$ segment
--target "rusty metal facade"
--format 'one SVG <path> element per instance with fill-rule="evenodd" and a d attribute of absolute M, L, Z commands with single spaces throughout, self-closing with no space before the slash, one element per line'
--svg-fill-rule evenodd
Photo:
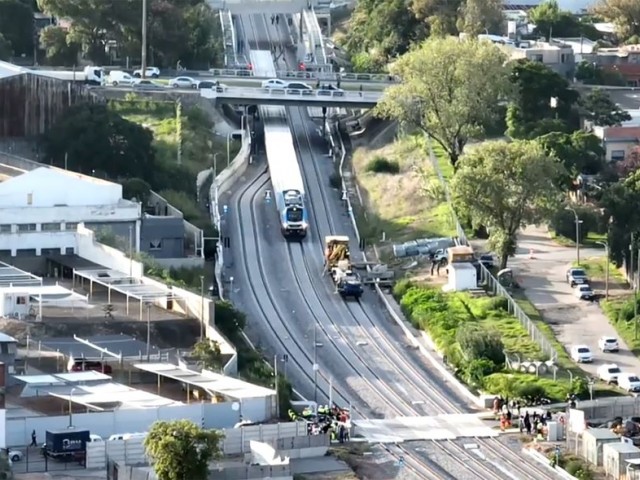
<path fill-rule="evenodd" d="M 87 87 L 82 84 L 26 73 L 9 77 L 0 78 L 0 138 L 35 137 L 45 132 L 56 119 L 65 112 L 69 106 L 82 102 L 94 102 L 94 97 Z"/>

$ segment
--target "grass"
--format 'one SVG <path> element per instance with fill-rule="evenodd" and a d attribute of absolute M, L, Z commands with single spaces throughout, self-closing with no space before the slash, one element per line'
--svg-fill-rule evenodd
<path fill-rule="evenodd" d="M 596 242 L 606 241 L 607 235 L 593 232 L 589 232 L 580 244 L 581 247 L 590 248 L 602 248 L 602 246 Z M 550 229 L 549 232 L 552 239 L 558 244 L 562 246 L 575 247 L 575 241 L 563 236 L 558 234 L 554 231 Z"/>
<path fill-rule="evenodd" d="M 634 322 L 634 316 L 633 295 L 620 297 L 601 302 L 602 309 L 612 325 L 614 326 L 618 334 L 625 342 L 634 355 L 640 356 L 640 324 L 638 323 L 639 317 Z M 636 330 L 639 332 L 636 337 Z"/>
<path fill-rule="evenodd" d="M 384 233 L 387 240 L 397 243 L 417 238 L 450 236 L 455 235 L 455 228 L 449 206 L 444 201 L 444 196 L 436 173 L 428 160 L 422 136 L 413 135 L 404 137 L 383 147 L 375 149 L 360 147 L 354 153 L 352 160 L 364 206 L 357 213 L 358 221 L 362 234 L 372 242 L 378 242 Z M 368 172 L 369 163 L 376 158 L 383 158 L 399 166 L 398 174 Z"/>
<path fill-rule="evenodd" d="M 573 262 L 573 266 L 583 268 L 590 280 L 598 281 L 598 282 L 607 280 L 606 279 L 607 264 L 609 269 L 609 278 L 610 282 L 614 282 L 620 284 L 627 284 L 627 281 L 621 271 L 613 263 L 609 261 L 604 257 L 592 257 L 581 259 L 580 264 Z"/>

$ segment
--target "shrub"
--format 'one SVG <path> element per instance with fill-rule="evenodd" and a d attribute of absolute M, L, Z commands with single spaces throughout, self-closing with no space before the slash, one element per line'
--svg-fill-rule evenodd
<path fill-rule="evenodd" d="M 339 173 L 337 172 L 332 172 L 329 178 L 329 183 L 331 187 L 332 188 L 337 189 L 341 189 L 342 187 L 342 179 Z"/>
<path fill-rule="evenodd" d="M 387 174 L 398 174 L 400 171 L 400 167 L 398 162 L 394 160 L 389 160 L 384 157 L 380 156 L 376 156 L 366 164 L 366 171 L 374 173 Z"/>
<path fill-rule="evenodd" d="M 568 462 L 564 468 L 569 474 L 575 477 L 580 480 L 590 480 L 594 477 L 588 465 L 585 465 L 582 461 L 578 460 L 573 460 Z"/>
<path fill-rule="evenodd" d="M 393 288 L 393 295 L 395 299 L 399 301 L 406 294 L 409 289 L 415 286 L 411 280 L 407 279 L 402 279 L 395 284 Z"/>
<path fill-rule="evenodd" d="M 475 324 L 464 324 L 457 332 L 456 339 L 459 344 L 462 351 L 468 360 L 471 362 L 478 360 L 489 360 L 494 366 L 503 364 L 505 359 L 504 352 L 504 345 L 498 332 L 484 329 Z M 493 373 L 493 368 L 487 374 Z"/>

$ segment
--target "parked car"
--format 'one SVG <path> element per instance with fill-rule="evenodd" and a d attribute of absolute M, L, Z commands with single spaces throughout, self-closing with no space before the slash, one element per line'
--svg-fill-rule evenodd
<path fill-rule="evenodd" d="M 24 457 L 23 453 L 22 451 L 10 448 L 9 450 L 8 448 L 7 456 L 11 463 L 21 461 Z"/>
<path fill-rule="evenodd" d="M 292 90 L 312 90 L 312 87 L 305 83 L 299 82 L 288 82 L 285 88 Z"/>
<path fill-rule="evenodd" d="M 217 80 L 204 80 L 199 82 L 198 83 L 197 88 L 200 89 L 209 89 L 214 88 L 220 85 L 220 82 Z"/>
<path fill-rule="evenodd" d="M 603 336 L 599 340 L 598 345 L 600 349 L 603 353 L 606 352 L 618 352 L 619 348 L 618 339 L 614 337 Z"/>
<path fill-rule="evenodd" d="M 159 68 L 155 67 L 146 67 L 145 72 L 145 77 L 150 78 L 159 78 L 160 74 L 160 72 Z M 137 78 L 141 78 L 142 76 L 142 69 L 138 69 L 133 72 L 133 76 Z"/>
<path fill-rule="evenodd" d="M 105 363 L 98 361 L 93 361 L 81 359 L 76 360 L 72 360 L 69 371 L 73 372 L 88 371 L 95 371 L 110 375 L 112 372 L 112 367 Z"/>
<path fill-rule="evenodd" d="M 573 345 L 570 350 L 570 355 L 573 360 L 578 363 L 589 363 L 593 362 L 593 356 L 591 351 L 589 347 L 585 345 Z"/>
<path fill-rule="evenodd" d="M 320 85 L 319 89 L 319 94 L 322 96 L 323 92 L 329 95 L 331 95 L 339 97 L 344 96 L 345 93 L 343 89 L 341 89 L 334 85 L 330 84 L 323 84 L 325 85 Z"/>
<path fill-rule="evenodd" d="M 495 265 L 495 261 L 493 255 L 489 254 L 481 254 L 479 258 L 479 262 L 484 265 L 487 269 L 493 269 Z"/>
<path fill-rule="evenodd" d="M 580 268 L 570 268 L 566 274 L 566 279 L 572 288 L 577 285 L 588 283 L 588 278 L 586 273 L 584 269 Z"/>
<path fill-rule="evenodd" d="M 183 76 L 177 77 L 169 80 L 169 85 L 174 88 L 194 88 L 192 89 L 198 88 L 198 81 L 190 77 Z"/>
<path fill-rule="evenodd" d="M 595 298 L 595 294 L 588 283 L 574 286 L 574 295 L 580 300 L 592 300 Z"/>
<path fill-rule="evenodd" d="M 600 366 L 597 370 L 598 378 L 608 383 L 617 383 L 618 377 L 622 372 L 620 368 L 615 364 L 606 364 Z"/>
<path fill-rule="evenodd" d="M 279 79 L 268 79 L 270 80 L 266 80 L 261 83 L 262 88 L 270 89 L 273 88 L 279 88 L 283 89 L 288 87 L 289 82 Z"/>
<path fill-rule="evenodd" d="M 113 86 L 123 85 L 128 86 L 133 85 L 135 78 L 123 71 L 115 70 L 117 71 L 111 71 L 108 78 L 107 83 Z"/>
<path fill-rule="evenodd" d="M 164 90 L 165 86 L 156 82 L 150 80 L 142 79 L 134 81 L 133 88 L 139 90 L 148 90 L 153 91 Z"/>
<path fill-rule="evenodd" d="M 618 386 L 624 390 L 628 392 L 640 392 L 640 378 L 634 373 L 627 373 L 623 372 L 618 375 Z"/>

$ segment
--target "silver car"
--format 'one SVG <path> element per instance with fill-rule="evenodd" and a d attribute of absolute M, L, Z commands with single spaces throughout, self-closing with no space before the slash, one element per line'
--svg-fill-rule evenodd
<path fill-rule="evenodd" d="M 191 77 L 182 76 L 178 77 L 169 80 L 169 85 L 174 88 L 188 88 L 197 89 L 199 82 Z"/>

